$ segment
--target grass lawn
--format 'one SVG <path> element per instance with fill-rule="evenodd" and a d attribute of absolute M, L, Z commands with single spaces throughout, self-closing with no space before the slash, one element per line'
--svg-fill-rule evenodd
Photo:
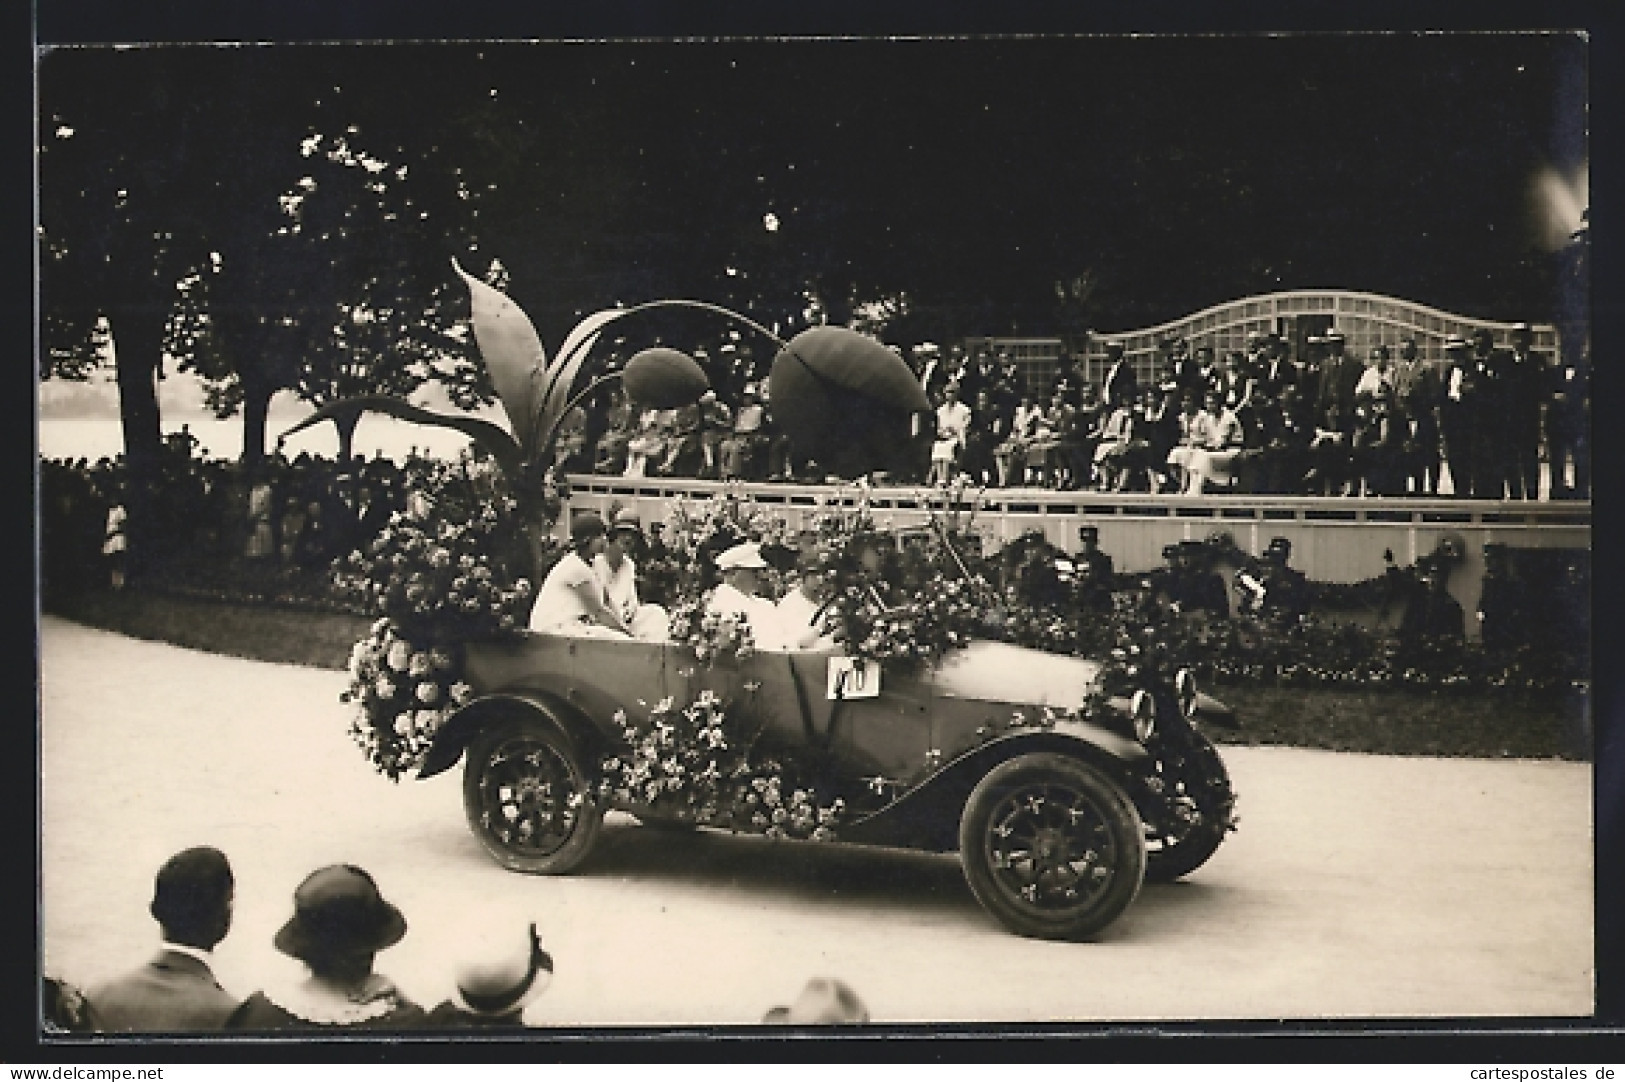
<path fill-rule="evenodd" d="M 1208 689 L 1236 710 L 1244 728 L 1239 731 L 1215 730 L 1211 733 L 1220 743 L 1265 744 L 1401 755 L 1590 759 L 1591 744 L 1586 703 L 1578 695 L 1395 690 L 1293 689 L 1236 686 Z M 363 636 L 372 621 L 364 617 L 153 594 L 98 592 L 53 601 L 48 611 L 80 623 L 146 639 L 243 658 L 335 669 L 345 669 L 352 645 Z"/>

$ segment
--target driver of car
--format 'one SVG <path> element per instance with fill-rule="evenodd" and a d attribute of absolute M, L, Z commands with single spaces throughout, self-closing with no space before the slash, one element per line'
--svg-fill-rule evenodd
<path fill-rule="evenodd" d="M 601 516 L 589 511 L 576 516 L 571 523 L 571 549 L 554 566 L 545 579 L 532 609 L 529 624 L 532 631 L 575 636 L 626 638 L 630 634 L 625 622 L 609 601 L 603 583 L 592 569 L 591 563 L 607 546 L 607 528 Z"/>
<path fill-rule="evenodd" d="M 789 650 L 827 651 L 837 648 L 836 639 L 820 630 L 821 618 L 834 590 L 816 571 L 815 537 L 802 536 L 796 563 L 800 572 L 799 582 L 776 605 L 782 648 Z"/>
<path fill-rule="evenodd" d="M 760 572 L 768 567 L 757 542 L 737 544 L 717 556 L 717 566 L 723 581 L 715 590 L 707 604 L 706 611 L 727 618 L 743 617 L 750 628 L 757 649 L 782 650 L 778 611 L 772 602 L 761 595 Z"/>

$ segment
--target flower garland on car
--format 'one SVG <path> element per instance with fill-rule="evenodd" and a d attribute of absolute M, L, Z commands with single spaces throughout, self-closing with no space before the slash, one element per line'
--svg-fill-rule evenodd
<path fill-rule="evenodd" d="M 944 654 L 977 636 L 991 588 L 984 576 L 969 570 L 967 538 L 944 528 L 902 535 L 875 525 L 864 489 L 860 488 L 854 508 L 847 510 L 838 505 L 815 514 L 811 526 L 814 537 L 809 574 L 822 577 L 830 599 L 821 625 L 851 657 L 884 663 L 895 670 L 916 670 L 933 666 Z"/>
<path fill-rule="evenodd" d="M 349 682 L 340 699 L 356 707 L 349 732 L 375 769 L 393 781 L 417 768 L 440 727 L 470 693 L 464 677 L 464 642 L 512 634 L 526 625 L 532 589 L 526 570 L 532 555 L 514 500 L 500 491 L 490 471 L 467 454 L 455 462 L 430 464 L 414 477 L 408 511 L 396 514 L 365 550 L 355 552 L 335 566 L 332 583 L 337 594 L 379 618 L 350 654 Z"/>
<path fill-rule="evenodd" d="M 630 722 L 624 710 L 614 716 L 626 749 L 606 755 L 601 763 L 600 800 L 629 812 L 772 837 L 833 841 L 847 805 L 841 798 L 826 801 L 791 762 L 753 756 L 754 736 L 743 732 L 745 725 L 733 717 L 726 702 L 707 689 L 682 708 L 669 696 L 651 709 L 648 725 L 642 729 Z"/>

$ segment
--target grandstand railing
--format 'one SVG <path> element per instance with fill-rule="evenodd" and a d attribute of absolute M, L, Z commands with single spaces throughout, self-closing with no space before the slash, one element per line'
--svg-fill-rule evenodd
<path fill-rule="evenodd" d="M 1314 581 L 1350 583 L 1380 576 L 1388 565 L 1385 554 L 1402 567 L 1431 552 L 1441 539 L 1454 534 L 1463 543 L 1464 561 L 1451 576 L 1450 589 L 1469 615 L 1477 610 L 1485 544 L 1494 541 L 1515 548 L 1590 548 L 1592 512 L 1590 502 L 1222 495 L 1189 496 L 1057 491 L 1036 488 L 969 491 L 957 502 L 939 490 L 915 487 L 880 487 L 867 493 L 873 516 L 881 526 L 901 529 L 928 524 L 932 516 L 951 516 L 976 530 L 989 550 L 1034 529 L 1067 552 L 1078 549 L 1078 526 L 1097 526 L 1100 546 L 1123 572 L 1147 570 L 1161 565 L 1163 546 L 1182 540 L 1202 540 L 1217 532 L 1229 533 L 1240 550 L 1258 556 L 1275 536 L 1292 542 L 1292 564 Z M 645 524 L 667 520 L 673 498 L 705 499 L 731 487 L 782 513 L 792 528 L 800 528 L 824 505 L 854 506 L 859 497 L 856 488 L 824 485 L 727 483 L 701 480 L 572 475 L 570 506 L 607 512 L 617 505 L 634 508 Z"/>

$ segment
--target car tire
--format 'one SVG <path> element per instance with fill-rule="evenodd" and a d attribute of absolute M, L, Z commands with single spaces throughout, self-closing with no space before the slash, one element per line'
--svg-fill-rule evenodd
<path fill-rule="evenodd" d="M 1215 747 L 1203 734 L 1192 731 L 1187 738 L 1192 742 L 1183 769 L 1185 789 L 1194 796 L 1203 820 L 1177 840 L 1148 829 L 1146 879 L 1153 882 L 1170 882 L 1194 872 L 1211 858 L 1225 839 L 1233 797 L 1227 771 Z"/>
<path fill-rule="evenodd" d="M 487 851 L 506 869 L 533 874 L 564 874 L 576 868 L 588 857 L 599 836 L 603 811 L 593 794 L 586 769 L 571 740 L 555 726 L 538 718 L 510 717 L 481 732 L 468 746 L 463 785 L 464 806 L 470 827 Z"/>
<path fill-rule="evenodd" d="M 1077 940 L 1090 938 L 1114 921 L 1136 897 L 1145 875 L 1146 857 L 1143 828 L 1136 808 L 1122 788 L 1096 768 L 1070 755 L 1037 752 L 1008 760 L 985 775 L 968 798 L 960 822 L 961 861 L 967 881 L 981 905 L 1010 930 L 1033 938 Z"/>

